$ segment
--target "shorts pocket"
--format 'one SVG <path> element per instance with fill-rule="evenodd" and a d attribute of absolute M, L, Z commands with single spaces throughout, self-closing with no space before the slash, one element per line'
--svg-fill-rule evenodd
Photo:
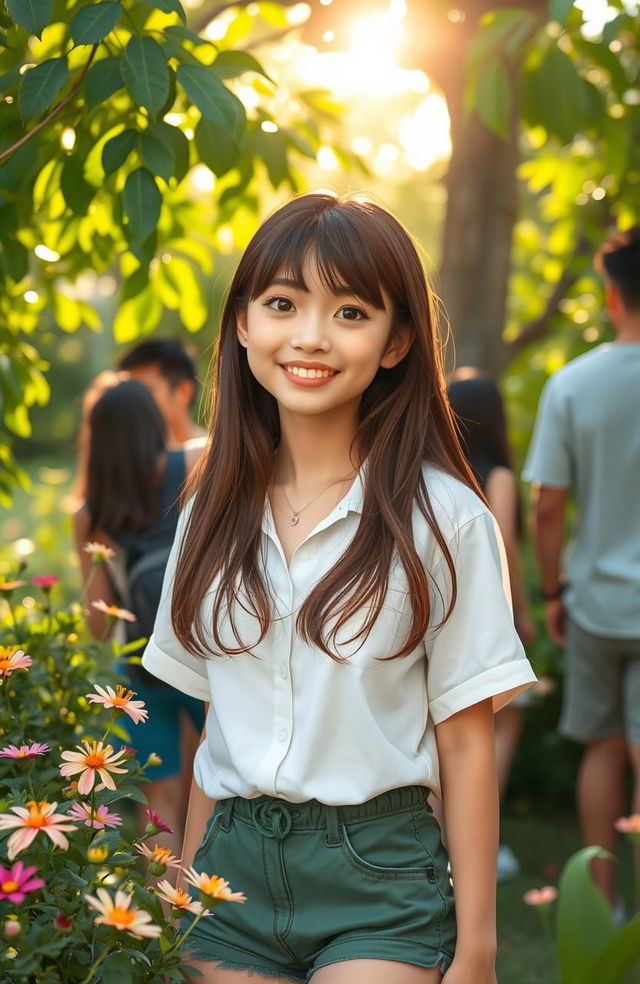
<path fill-rule="evenodd" d="M 203 840 L 196 851 L 194 858 L 194 867 L 197 860 L 201 862 L 205 860 L 206 856 L 210 850 L 219 834 L 221 829 L 221 816 L 217 813 L 215 813 L 208 821 Z"/>
<path fill-rule="evenodd" d="M 387 818 L 379 818 L 363 823 L 342 826 L 341 850 L 346 861 L 358 873 L 372 879 L 394 881 L 409 881 L 418 880 L 434 882 L 436 877 L 433 862 L 416 836 L 412 813 L 406 813 Z"/>

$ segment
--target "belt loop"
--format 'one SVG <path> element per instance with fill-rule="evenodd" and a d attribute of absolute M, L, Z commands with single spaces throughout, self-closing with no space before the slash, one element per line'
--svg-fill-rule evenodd
<path fill-rule="evenodd" d="M 234 797 L 224 799 L 220 803 L 220 824 L 222 829 L 226 832 L 230 830 L 232 818 L 234 802 Z"/>
<path fill-rule="evenodd" d="M 334 806 L 325 806 L 325 813 L 326 827 L 325 842 L 328 847 L 333 847 L 339 846 L 342 842 L 342 826 L 338 807 Z"/>

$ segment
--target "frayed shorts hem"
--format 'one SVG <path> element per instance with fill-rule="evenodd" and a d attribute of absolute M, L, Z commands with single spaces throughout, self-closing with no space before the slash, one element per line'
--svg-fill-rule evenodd
<path fill-rule="evenodd" d="M 428 948 L 417 942 L 413 945 L 404 943 L 395 939 L 378 938 L 374 941 L 365 937 L 360 941 L 362 945 L 354 947 L 355 940 L 346 941 L 328 946 L 309 970 L 296 972 L 291 970 L 262 965 L 254 962 L 256 955 L 247 954 L 245 959 L 238 960 L 240 953 L 234 954 L 236 959 L 228 960 L 219 955 L 214 956 L 195 946 L 188 950 L 188 959 L 216 963 L 220 969 L 236 970 L 268 979 L 291 982 L 295 984 L 307 984 L 316 972 L 333 964 L 354 960 L 372 959 L 404 963 L 427 969 L 440 968 L 441 974 L 445 974 L 451 964 L 453 957 L 448 951 Z"/>

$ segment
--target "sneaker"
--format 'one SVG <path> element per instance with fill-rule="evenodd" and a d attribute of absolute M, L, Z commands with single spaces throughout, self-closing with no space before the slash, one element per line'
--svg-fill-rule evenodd
<path fill-rule="evenodd" d="M 497 879 L 499 883 L 508 880 L 517 876 L 520 871 L 520 867 L 519 863 L 510 847 L 505 844 L 501 844 L 498 851 L 497 866 Z"/>

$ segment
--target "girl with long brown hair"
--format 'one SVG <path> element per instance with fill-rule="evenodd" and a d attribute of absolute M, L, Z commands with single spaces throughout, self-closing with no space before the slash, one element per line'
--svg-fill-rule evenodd
<path fill-rule="evenodd" d="M 492 714 L 535 680 L 513 627 L 500 537 L 458 444 L 446 397 L 434 301 L 412 238 L 387 211 L 368 201 L 319 193 L 298 197 L 271 216 L 251 240 L 232 282 L 222 320 L 214 373 L 212 428 L 208 447 L 191 483 L 167 571 L 155 630 L 144 657 L 146 668 L 185 692 L 210 702 L 195 772 L 182 859 L 201 872 L 222 874 L 247 895 L 246 905 L 221 907 L 192 932 L 192 959 L 205 984 L 240 984 L 255 979 L 333 984 L 495 984 L 495 868 L 498 822 Z M 429 790 L 444 796 L 455 902 L 439 829 L 427 804 Z"/>

